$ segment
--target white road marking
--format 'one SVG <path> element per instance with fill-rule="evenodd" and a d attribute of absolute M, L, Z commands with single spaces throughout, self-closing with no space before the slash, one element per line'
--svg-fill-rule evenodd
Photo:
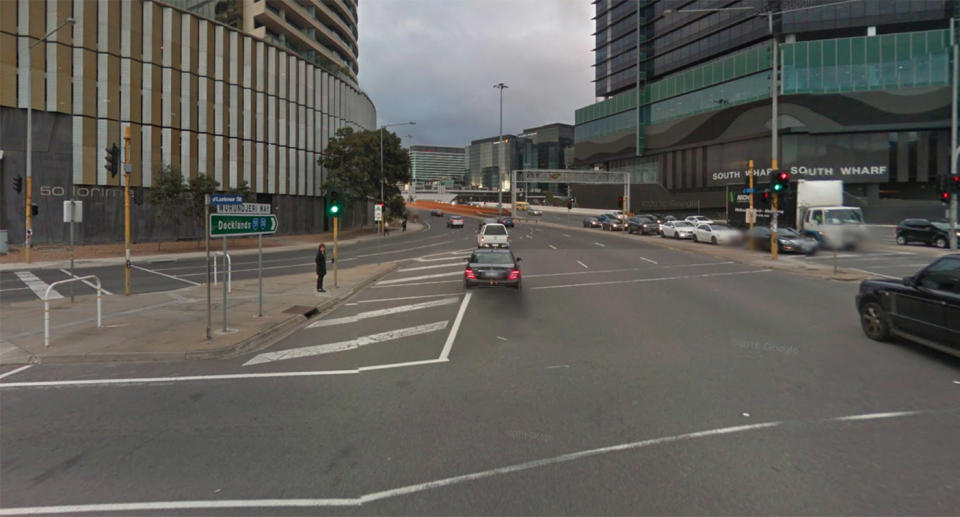
<path fill-rule="evenodd" d="M 600 247 L 605 247 L 605 245 L 601 243 L 597 242 L 594 242 L 594 244 Z"/>
<path fill-rule="evenodd" d="M 583 267 L 583 268 L 588 269 L 589 269 L 588 266 L 579 260 L 577 260 L 577 263 Z"/>
<path fill-rule="evenodd" d="M 356 255 L 356 258 L 361 258 L 382 255 L 400 253 L 410 251 L 414 251 L 429 247 L 439 246 L 449 244 L 455 241 L 444 241 L 432 244 L 425 245 L 413 248 L 409 248 L 375 253 L 364 254 L 360 255 Z"/>
<path fill-rule="evenodd" d="M 496 336 L 496 338 L 502 341 L 508 341 L 508 339 L 504 337 L 500 336 Z"/>
<path fill-rule="evenodd" d="M 28 287 L 16 287 L 18 288 L 14 288 L 0 289 L 0 293 L 14 291 L 26 290 L 30 290 L 30 288 Z"/>
<path fill-rule="evenodd" d="M 657 264 L 659 263 L 655 261 L 641 256 L 637 256 L 637 258 L 653 264 Z"/>
<path fill-rule="evenodd" d="M 621 280 L 560 285 L 533 287 L 534 290 L 580 287 L 636 283 L 655 282 L 661 281 L 678 280 L 713 277 L 720 276 L 731 276 L 770 272 L 773 270 L 767 269 L 753 270 L 736 272 L 708 273 L 696 275 L 634 279 L 625 279 Z"/>
<path fill-rule="evenodd" d="M 34 292 L 36 296 L 42 300 L 46 292 L 49 285 L 41 280 L 36 275 L 29 271 L 19 271 L 14 273 L 24 284 Z M 50 292 L 50 299 L 59 299 L 64 297 L 55 289 L 51 289 Z"/>
<path fill-rule="evenodd" d="M 26 365 L 24 366 L 23 366 L 0 375 L 0 379 L 2 379 L 8 377 L 25 370 L 30 368 L 34 365 Z"/>
<path fill-rule="evenodd" d="M 453 304 L 459 299 L 455 296 L 448 298 L 414 304 L 364 312 L 359 313 L 354 315 L 317 321 L 308 325 L 306 328 L 319 328 L 357 322 L 366 319 L 413 311 L 428 308 L 436 307 Z"/>
<path fill-rule="evenodd" d="M 462 283 L 462 280 L 443 280 L 441 281 L 417 282 L 410 283 L 406 283 L 387 285 L 379 285 L 375 284 L 369 288 L 376 289 L 393 288 L 416 287 L 427 285 L 439 284 L 458 283 Z"/>
<path fill-rule="evenodd" d="M 571 235 L 569 234 L 564 233 L 563 235 L 562 233 L 562 236 L 567 237 L 571 237 Z"/>
<path fill-rule="evenodd" d="M 74 278 L 81 278 L 76 275 L 72 275 L 68 270 L 64 269 L 59 270 L 69 277 Z M 96 289 L 96 285 L 91 282 L 87 280 L 81 280 L 81 282 L 85 284 L 94 289 Z M 113 293 L 101 287 L 101 292 L 106 295 L 112 295 Z"/>
<path fill-rule="evenodd" d="M 422 270 L 431 269 L 448 268 L 453 267 L 459 267 L 463 268 L 465 265 L 465 260 L 462 259 L 452 263 L 423 266 L 398 269 L 397 272 L 405 272 Z"/>
<path fill-rule="evenodd" d="M 850 421 L 869 420 L 893 418 L 915 415 L 921 413 L 918 411 L 903 411 L 899 412 L 894 412 L 876 413 L 855 415 L 835 418 L 836 421 Z"/>
<path fill-rule="evenodd" d="M 845 267 L 844 269 L 861 272 L 864 273 L 889 279 L 900 280 L 902 277 L 893 276 L 866 270 L 858 268 Z"/>
<path fill-rule="evenodd" d="M 554 250 L 557 250 L 557 247 L 551 244 L 550 244 L 547 246 Z"/>
<path fill-rule="evenodd" d="M 472 295 L 473 294 L 468 292 L 464 297 L 455 319 L 453 325 L 442 350 L 439 359 L 442 360 L 447 360 L 462 321 L 465 312 Z"/>
<path fill-rule="evenodd" d="M 563 364 L 559 365 L 555 365 L 546 367 L 546 369 L 552 369 L 569 368 L 570 366 L 566 364 Z"/>
<path fill-rule="evenodd" d="M 161 276 L 177 280 L 191 285 L 198 286 L 202 284 L 189 280 L 176 276 L 167 274 L 157 271 L 149 269 L 136 265 L 132 265 L 131 267 L 138 269 Z M 206 274 L 206 272 L 202 273 L 197 274 Z"/>
<path fill-rule="evenodd" d="M 635 267 L 633 268 L 625 268 L 602 270 L 579 271 L 559 273 L 537 274 L 524 275 L 525 278 L 563 276 L 593 274 L 600 274 L 633 271 L 649 271 L 653 268 L 645 267 Z M 721 262 L 701 263 L 669 266 L 662 266 L 661 269 L 668 269 L 692 267 L 700 267 L 705 266 L 734 264 L 736 262 L 730 261 L 725 261 Z"/>
<path fill-rule="evenodd" d="M 435 294 L 425 295 L 411 296 L 365 300 L 359 300 L 353 303 L 354 305 L 364 303 L 376 303 L 407 300 L 448 296 L 459 296 L 464 293 L 444 293 L 440 294 Z"/>
<path fill-rule="evenodd" d="M 35 515 L 73 513 L 155 511 L 243 508 L 305 508 L 362 506 L 373 502 L 420 493 L 473 481 L 575 461 L 586 458 L 680 442 L 775 428 L 804 422 L 771 421 L 760 423 L 725 427 L 660 437 L 579 451 L 471 473 L 365 494 L 356 498 L 318 498 L 210 500 L 161 501 L 0 508 L 0 516 L 11 515 Z M 857 421 L 859 414 L 851 416 L 815 421 L 819 423 L 835 421 Z M 409 363 L 412 364 L 443 362 L 438 360 Z M 905 412 L 897 415 L 916 414 L 920 412 Z"/>
<path fill-rule="evenodd" d="M 458 271 L 457 272 L 433 274 L 408 277 L 387 280 L 383 280 L 376 283 L 376 285 L 387 285 L 411 282 L 414 282 L 420 280 L 444 277 L 453 276 L 459 276 L 463 274 L 462 272 Z"/>
<path fill-rule="evenodd" d="M 441 330 L 447 327 L 448 321 L 444 320 L 427 324 L 384 332 L 361 337 L 351 340 L 327 344 L 289 349 L 272 352 L 261 353 L 243 364 L 243 366 L 249 366 L 264 363 L 319 355 L 355 349 L 372 344 L 424 334 Z"/>

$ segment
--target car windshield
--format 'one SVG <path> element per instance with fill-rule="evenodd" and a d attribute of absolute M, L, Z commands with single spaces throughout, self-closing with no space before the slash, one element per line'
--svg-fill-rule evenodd
<path fill-rule="evenodd" d="M 493 224 L 495 225 L 489 225 L 485 226 L 484 231 L 484 235 L 506 235 L 507 233 L 505 228 L 501 225 Z"/>
<path fill-rule="evenodd" d="M 728 230 L 732 228 L 725 224 L 713 223 L 711 226 L 713 230 Z"/>
<path fill-rule="evenodd" d="M 931 221 L 931 225 L 940 230 L 945 231 L 949 231 L 950 227 L 949 223 L 940 221 Z"/>
<path fill-rule="evenodd" d="M 470 262 L 478 264 L 489 264 L 498 265 L 513 264 L 513 258 L 510 253 L 492 252 L 482 252 L 478 251 L 471 256 Z"/>
<path fill-rule="evenodd" d="M 831 209 L 826 211 L 826 220 L 827 224 L 859 224 L 863 223 L 861 212 L 857 209 Z"/>
<path fill-rule="evenodd" d="M 778 231 L 778 235 L 781 237 L 789 238 L 793 238 L 802 237 L 797 232 L 789 228 L 780 228 Z"/>

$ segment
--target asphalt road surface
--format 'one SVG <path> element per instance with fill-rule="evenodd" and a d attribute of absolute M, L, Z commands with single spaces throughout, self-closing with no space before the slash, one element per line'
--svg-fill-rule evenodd
<path fill-rule="evenodd" d="M 520 225 L 512 232 L 514 253 L 522 257 L 523 289 L 463 289 L 461 274 L 474 232 L 433 226 L 414 253 L 394 253 L 403 265 L 320 320 L 265 351 L 229 361 L 4 367 L 0 372 L 0 514 L 32 511 L 183 515 L 616 514 L 960 514 L 960 360 L 904 343 L 876 343 L 862 336 L 853 303 L 857 285 L 756 268 L 711 257 L 708 245 L 679 251 L 658 247 L 648 238 L 626 239 L 606 233 Z"/>

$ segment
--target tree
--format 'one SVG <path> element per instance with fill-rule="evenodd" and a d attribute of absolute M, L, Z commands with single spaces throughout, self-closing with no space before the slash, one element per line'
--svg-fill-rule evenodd
<path fill-rule="evenodd" d="M 186 193 L 186 208 L 185 212 L 193 219 L 198 239 L 198 246 L 203 239 L 205 232 L 205 223 L 204 219 L 206 195 L 214 194 L 219 186 L 219 182 L 209 176 L 200 174 L 190 179 Z"/>
<path fill-rule="evenodd" d="M 404 217 L 406 210 L 404 199 L 399 193 L 387 199 L 386 208 L 389 219 Z"/>
<path fill-rule="evenodd" d="M 184 196 L 185 192 L 182 172 L 176 167 L 168 164 L 162 166 L 154 176 L 153 183 L 149 192 L 149 202 L 156 207 L 156 218 L 169 221 L 179 226 L 184 207 Z M 160 251 L 160 241 L 157 245 Z"/>
<path fill-rule="evenodd" d="M 380 132 L 375 130 L 366 130 L 357 132 L 348 127 L 339 130 L 329 142 L 326 152 L 322 158 L 322 163 L 329 171 L 328 184 L 340 187 L 351 200 L 379 199 L 381 186 L 380 159 Z M 410 160 L 407 151 L 400 146 L 400 139 L 395 133 L 384 131 L 383 136 L 383 162 L 384 194 L 387 199 L 399 194 L 398 184 L 410 182 Z"/>
<path fill-rule="evenodd" d="M 240 195 L 242 199 L 246 203 L 250 203 L 255 202 L 256 196 L 250 188 L 249 184 L 245 180 L 241 180 L 240 184 L 236 187 L 228 190 L 228 193 Z"/>

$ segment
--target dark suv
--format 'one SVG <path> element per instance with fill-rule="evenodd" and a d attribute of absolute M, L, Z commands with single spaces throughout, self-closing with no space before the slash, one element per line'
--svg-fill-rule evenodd
<path fill-rule="evenodd" d="M 895 231 L 897 244 L 904 245 L 913 242 L 919 242 L 940 248 L 946 248 L 949 241 L 949 223 L 942 220 L 931 220 L 915 218 L 902 220 L 897 226 Z"/>
<path fill-rule="evenodd" d="M 937 260 L 913 276 L 905 277 L 902 281 L 879 279 L 866 280 L 862 282 L 856 300 L 863 331 L 870 339 L 883 340 L 898 336 L 960 357 L 960 254 L 951 254 Z"/>
<path fill-rule="evenodd" d="M 652 216 L 634 216 L 629 219 L 627 223 L 627 230 L 632 234 L 638 231 L 641 235 L 654 234 L 659 234 L 660 230 L 660 222 Z"/>

